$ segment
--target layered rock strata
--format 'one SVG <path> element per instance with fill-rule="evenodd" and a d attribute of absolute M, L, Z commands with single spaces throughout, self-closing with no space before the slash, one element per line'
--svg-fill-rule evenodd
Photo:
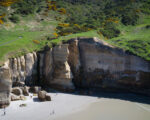
<path fill-rule="evenodd" d="M 36 53 L 29 53 L 24 56 L 18 58 L 14 58 L 7 61 L 4 66 L 0 67 L 0 100 L 1 100 L 0 104 L 9 104 L 9 97 L 11 86 L 22 86 L 26 85 L 31 86 L 39 85 L 44 86 L 51 88 L 56 88 L 60 90 L 73 90 L 76 88 L 110 89 L 109 88 L 118 90 L 130 91 L 138 93 L 142 93 L 150 95 L 150 63 L 139 57 L 112 46 L 105 42 L 96 38 L 75 38 L 77 39 L 72 39 L 60 45 L 50 48 L 47 45 L 44 50 Z"/>

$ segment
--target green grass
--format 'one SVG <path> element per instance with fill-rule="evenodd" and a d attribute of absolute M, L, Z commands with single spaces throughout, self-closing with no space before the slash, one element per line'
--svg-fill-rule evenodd
<path fill-rule="evenodd" d="M 119 25 L 118 27 L 121 31 L 122 32 L 120 36 L 106 41 L 108 41 L 108 42 L 118 47 L 122 48 L 131 52 L 147 60 L 150 60 L 150 28 L 146 28 L 147 25 L 150 25 L 150 16 L 148 16 L 146 17 L 139 22 L 140 23 L 135 26 L 129 26 Z"/>
<path fill-rule="evenodd" d="M 5 26 L 1 27 L 0 32 L 0 64 L 7 59 L 13 57 L 20 55 L 22 55 L 28 52 L 39 50 L 46 44 L 47 40 L 47 36 L 53 36 L 54 30 L 55 26 L 56 28 L 57 22 L 55 21 L 46 21 L 38 23 L 37 24 L 34 20 L 33 22 L 32 20 L 33 24 L 29 22 L 32 22 L 30 21 L 25 21 L 25 23 L 24 25 L 18 24 L 15 25 L 15 27 L 13 27 L 7 30 Z M 37 40 L 41 43 L 38 44 L 34 43 L 33 40 Z"/>
<path fill-rule="evenodd" d="M 57 25 L 58 24 L 57 21 L 44 21 L 37 25 L 39 26 L 32 25 L 36 28 L 33 28 L 28 25 L 29 23 L 30 22 L 25 22 L 26 25 L 24 25 L 16 24 L 15 27 L 12 28 L 8 30 L 0 28 L 0 64 L 2 64 L 6 59 L 23 55 L 29 52 L 36 51 L 40 50 L 41 49 L 47 44 L 51 46 L 53 44 L 58 44 L 63 40 L 67 40 L 71 38 L 80 37 L 99 37 L 99 36 L 96 31 L 91 31 L 83 33 L 73 34 L 67 36 L 63 36 L 56 39 L 51 40 L 47 40 L 47 37 L 54 37 L 53 34 L 55 32 L 54 29 Z M 40 43 L 41 44 L 37 44 L 33 42 L 33 40 L 38 40 Z"/>
<path fill-rule="evenodd" d="M 92 31 L 85 32 L 74 34 L 73 34 L 66 36 L 62 36 L 58 38 L 51 41 L 49 42 L 51 43 L 58 44 L 62 41 L 66 41 L 72 38 L 81 37 L 96 37 L 100 38 L 100 37 L 96 30 L 92 30 Z"/>
<path fill-rule="evenodd" d="M 47 37 L 54 37 L 53 34 L 55 32 L 54 29 L 57 26 L 58 22 L 54 20 L 50 20 L 37 22 L 37 21 L 30 18 L 30 17 L 34 16 L 30 16 L 26 18 L 23 18 L 22 22 L 15 25 L 14 27 L 7 29 L 4 26 L 0 28 L 0 64 L 2 64 L 6 59 L 23 55 L 29 52 L 41 50 L 47 43 L 50 47 L 53 43 L 54 45 L 61 43 L 61 41 L 66 41 L 72 38 L 81 37 L 97 37 L 103 39 L 104 39 L 104 37 L 98 35 L 96 30 L 80 33 L 68 35 L 69 36 L 62 36 L 56 39 L 51 40 L 47 40 Z M 150 16 L 148 16 L 143 19 L 140 19 L 138 24 L 135 26 L 125 26 L 121 24 L 118 25 L 118 27 L 121 31 L 121 32 L 120 36 L 112 39 L 106 40 L 105 38 L 105 41 L 115 46 L 122 48 L 131 52 L 147 60 L 150 60 L 150 28 L 146 28 L 147 25 L 150 25 Z M 37 40 L 41 43 L 38 44 L 34 43 L 33 40 Z"/>

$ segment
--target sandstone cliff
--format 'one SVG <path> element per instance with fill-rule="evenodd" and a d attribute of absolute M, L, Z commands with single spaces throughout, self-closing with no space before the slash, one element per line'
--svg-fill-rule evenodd
<path fill-rule="evenodd" d="M 7 61 L 3 67 L 0 67 L 0 104 L 9 104 L 9 97 L 11 86 L 23 86 L 24 84 L 30 86 L 39 85 L 57 89 L 62 90 L 73 90 L 76 88 L 82 88 L 105 89 L 109 89 L 129 91 L 150 95 L 150 62 L 146 61 L 141 58 L 114 47 L 96 38 L 75 38 L 77 39 L 72 39 L 65 43 L 54 47 L 50 49 L 47 45 L 44 50 L 36 53 L 29 53 L 24 56 L 18 58 L 14 58 Z"/>

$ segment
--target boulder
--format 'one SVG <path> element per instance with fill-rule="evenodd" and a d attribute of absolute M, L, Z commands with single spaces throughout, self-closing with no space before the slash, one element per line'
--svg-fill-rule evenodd
<path fill-rule="evenodd" d="M 29 87 L 26 86 L 22 88 L 23 94 L 25 96 L 29 96 Z"/>
<path fill-rule="evenodd" d="M 46 95 L 46 101 L 51 101 L 51 96 L 47 94 Z"/>
<path fill-rule="evenodd" d="M 14 95 L 16 94 L 11 93 L 11 101 L 16 101 L 20 100 L 20 96 Z"/>
<path fill-rule="evenodd" d="M 23 92 L 21 88 L 17 87 L 13 87 L 15 88 L 12 88 L 12 93 L 19 96 L 20 94 L 21 96 Z"/>
<path fill-rule="evenodd" d="M 46 91 L 39 91 L 38 93 L 38 97 L 40 101 L 46 101 L 46 93 L 47 95 Z"/>
<path fill-rule="evenodd" d="M 11 101 L 12 101 L 25 100 L 25 96 L 21 95 L 22 96 L 18 96 L 12 93 L 11 94 Z"/>
<path fill-rule="evenodd" d="M 37 92 L 41 91 L 41 87 L 37 86 L 33 86 L 35 87 L 30 87 L 29 92 L 34 93 L 39 93 Z"/>
<path fill-rule="evenodd" d="M 27 98 L 25 96 L 21 95 L 20 98 L 20 100 L 25 100 Z"/>

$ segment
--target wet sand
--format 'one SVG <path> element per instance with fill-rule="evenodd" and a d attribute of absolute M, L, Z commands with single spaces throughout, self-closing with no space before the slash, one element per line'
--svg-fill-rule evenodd
<path fill-rule="evenodd" d="M 26 101 L 19 101 L 11 102 L 10 106 L 6 109 L 6 115 L 3 114 L 3 109 L 0 109 L 0 120 L 150 120 L 150 105 L 145 102 L 142 103 L 130 100 L 127 100 L 115 98 L 98 97 L 86 96 L 68 94 L 60 93 L 48 93 L 52 96 L 52 101 L 44 102 L 39 102 L 36 96 L 32 98 L 28 97 Z M 24 107 L 19 107 L 20 104 L 25 104 L 28 106 Z M 141 101 L 145 101 L 145 98 L 140 98 Z M 131 96 L 136 99 L 137 101 L 139 97 L 135 98 L 135 96 Z M 148 97 L 148 101 L 150 100 Z"/>
<path fill-rule="evenodd" d="M 57 119 L 55 120 L 150 120 L 150 105 L 137 103 L 133 102 L 126 101 L 122 100 L 110 99 L 106 99 L 102 98 L 97 102 L 93 103 L 86 108 L 85 110 L 72 114 L 68 116 Z"/>

